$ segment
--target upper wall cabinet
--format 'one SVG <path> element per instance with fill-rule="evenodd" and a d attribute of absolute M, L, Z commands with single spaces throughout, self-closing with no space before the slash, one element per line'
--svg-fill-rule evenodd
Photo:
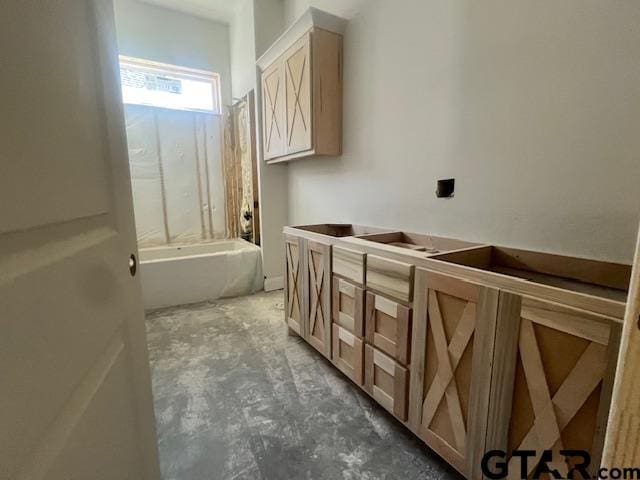
<path fill-rule="evenodd" d="M 342 34 L 347 21 L 311 7 L 306 13 L 277 40 L 257 62 L 261 72 L 263 149 L 265 160 L 269 163 L 281 162 L 299 158 L 321 155 L 340 155 L 342 144 Z"/>

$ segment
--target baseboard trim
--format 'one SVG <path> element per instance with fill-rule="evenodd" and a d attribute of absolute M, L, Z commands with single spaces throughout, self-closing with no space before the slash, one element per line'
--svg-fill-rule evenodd
<path fill-rule="evenodd" d="M 280 290 L 284 288 L 284 276 L 279 276 L 277 277 L 265 278 L 264 285 L 264 291 L 269 292 L 269 291 Z"/>

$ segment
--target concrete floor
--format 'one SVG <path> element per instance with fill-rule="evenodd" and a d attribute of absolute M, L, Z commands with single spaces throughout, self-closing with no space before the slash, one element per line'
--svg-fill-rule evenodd
<path fill-rule="evenodd" d="M 146 319 L 150 351 L 162 473 L 165 480 L 263 479 L 267 480 L 330 479 L 460 479 L 458 475 L 386 412 L 350 382 L 313 349 L 297 337 L 288 336 L 283 320 L 283 295 L 281 291 L 151 312 Z"/>

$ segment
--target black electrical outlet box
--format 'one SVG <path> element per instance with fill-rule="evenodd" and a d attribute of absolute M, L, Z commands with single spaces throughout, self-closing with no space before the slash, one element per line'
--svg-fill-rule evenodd
<path fill-rule="evenodd" d="M 439 198 L 449 198 L 454 196 L 455 179 L 443 179 L 437 181 L 437 185 L 436 196 Z"/>

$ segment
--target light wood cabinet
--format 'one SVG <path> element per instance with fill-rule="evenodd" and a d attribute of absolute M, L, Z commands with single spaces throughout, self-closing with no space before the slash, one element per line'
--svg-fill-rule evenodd
<path fill-rule="evenodd" d="M 286 32 L 257 62 L 262 71 L 261 89 L 262 93 L 263 149 L 265 162 L 272 163 L 319 155 L 340 155 L 342 147 L 342 38 L 343 20 L 312 8 L 310 13 L 304 16 Z"/>
<path fill-rule="evenodd" d="M 482 285 L 444 274 L 417 268 L 415 282 L 415 312 L 412 351 L 410 402 L 410 426 L 425 442 L 468 478 L 482 478 L 481 461 L 487 450 L 506 451 L 509 471 L 520 472 L 520 459 L 511 459 L 512 450 L 531 450 L 536 455 L 528 460 L 528 476 L 533 473 L 544 450 L 583 450 L 591 453 L 592 469 L 599 465 L 617 355 L 621 327 L 606 317 L 579 309 L 537 299 Z M 566 476 L 572 464 L 558 454 L 550 466 Z"/>
<path fill-rule="evenodd" d="M 590 453 L 592 475 L 600 464 L 613 383 L 630 274 L 630 266 L 488 245 L 479 246 L 456 240 L 403 232 L 380 232 L 355 236 L 355 228 L 327 224 L 285 229 L 287 266 L 285 296 L 287 325 L 326 355 L 329 341 L 331 362 L 468 479 L 483 479 L 482 458 L 490 450 L 504 451 L 511 477 L 521 472 L 518 457 L 511 458 L 513 450 L 554 451 L 554 457 L 549 466 L 564 474 L 571 469 L 573 459 L 564 459 L 559 450 L 585 450 Z M 529 477 L 538 464 L 539 457 L 528 459 Z M 327 326 L 328 311 L 332 312 L 329 330 Z"/>
<path fill-rule="evenodd" d="M 320 242 L 306 241 L 307 274 L 304 279 L 309 284 L 303 286 L 304 291 L 308 293 L 308 313 L 305 317 L 308 323 L 306 327 L 307 341 L 327 358 L 331 360 L 331 275 L 330 271 L 331 263 L 331 246 Z"/>
<path fill-rule="evenodd" d="M 489 379 L 490 363 L 479 360 L 485 346 L 478 342 L 478 328 L 491 328 L 495 321 L 485 317 L 497 314 L 491 307 L 491 298 L 497 299 L 498 291 L 455 278 L 418 269 L 416 284 L 416 310 L 412 340 L 410 424 L 412 430 L 432 448 L 462 473 L 466 473 L 470 441 L 474 437 L 469 432 L 473 413 L 472 402 L 479 400 L 472 397 L 472 379 L 476 377 Z M 475 356 L 473 348 L 477 345 L 481 346 Z"/>
<path fill-rule="evenodd" d="M 512 316 L 497 327 L 502 337 L 496 342 L 493 363 L 497 374 L 493 376 L 491 390 L 495 392 L 493 404 L 488 412 L 486 449 L 500 449 L 506 451 L 510 469 L 519 470 L 521 464 L 510 459 L 514 449 L 535 451 L 535 456 L 529 459 L 527 475 L 531 475 L 538 463 L 543 450 L 584 450 L 591 454 L 591 473 L 594 477 L 601 458 L 621 330 L 621 326 L 613 324 L 587 312 L 570 309 L 552 303 L 516 296 Z M 551 466 L 565 478 L 572 466 L 572 458 L 568 463 L 557 457 Z"/>
<path fill-rule="evenodd" d="M 304 338 L 306 334 L 304 327 L 304 295 L 303 286 L 304 278 L 302 257 L 304 254 L 304 239 L 290 235 L 285 235 L 285 275 L 286 279 L 284 292 L 285 296 L 285 316 L 287 321 L 288 327 L 296 333 Z"/>

